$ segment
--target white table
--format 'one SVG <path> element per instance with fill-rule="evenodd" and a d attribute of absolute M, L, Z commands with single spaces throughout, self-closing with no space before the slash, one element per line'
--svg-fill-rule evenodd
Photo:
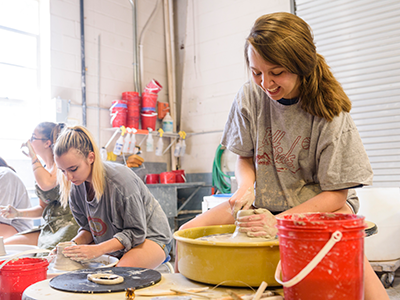
<path fill-rule="evenodd" d="M 226 293 L 226 289 L 232 290 L 239 294 L 253 294 L 254 292 L 249 288 L 221 287 L 214 288 L 214 286 L 191 281 L 179 273 L 174 274 L 162 274 L 162 278 L 160 282 L 153 286 L 143 289 L 137 290 L 135 300 L 149 300 L 153 297 L 138 296 L 137 294 L 141 291 L 150 291 L 170 290 L 171 288 L 182 289 L 209 287 L 209 290 L 200 293 L 215 299 L 230 296 Z M 75 300 L 98 299 L 118 299 L 125 300 L 125 292 L 88 294 L 64 292 L 52 288 L 49 284 L 49 280 L 45 280 L 34 284 L 29 287 L 24 291 L 22 299 L 25 300 L 71 300 L 72 298 Z M 191 295 L 192 299 L 205 300 L 207 298 L 202 298 Z"/>

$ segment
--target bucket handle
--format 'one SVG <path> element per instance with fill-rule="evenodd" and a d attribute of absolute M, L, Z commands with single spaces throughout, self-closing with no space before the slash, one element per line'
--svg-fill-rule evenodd
<path fill-rule="evenodd" d="M 49 253 L 52 251 L 45 249 L 30 249 L 13 255 L 3 262 L 0 266 L 0 270 L 2 269 L 4 265 L 5 265 L 10 261 L 15 258 L 28 254 L 45 253 Z"/>
<path fill-rule="evenodd" d="M 298 283 L 306 277 L 321 261 L 326 255 L 333 247 L 336 243 L 340 241 L 343 235 L 341 231 L 335 231 L 329 240 L 316 256 L 310 261 L 306 267 L 302 270 L 294 277 L 288 281 L 284 282 L 279 279 L 281 274 L 281 261 L 278 263 L 275 274 L 275 280 L 279 283 L 285 287 L 289 287 L 293 286 Z"/>

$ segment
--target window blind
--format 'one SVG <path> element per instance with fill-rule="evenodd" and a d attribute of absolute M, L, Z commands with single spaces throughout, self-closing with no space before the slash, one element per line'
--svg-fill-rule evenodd
<path fill-rule="evenodd" d="M 326 0 L 295 0 L 295 13 L 309 24 L 313 31 L 318 53 L 324 56 L 335 76 L 339 81 L 352 102 L 351 114 L 356 124 L 368 155 L 374 172 L 374 186 L 400 186 L 400 1 L 396 0 Z"/>

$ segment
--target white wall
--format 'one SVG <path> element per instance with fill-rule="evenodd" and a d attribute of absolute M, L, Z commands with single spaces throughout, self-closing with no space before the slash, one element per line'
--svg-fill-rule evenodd
<path fill-rule="evenodd" d="M 134 90 L 133 75 L 133 25 L 132 7 L 129 0 L 84 0 L 84 15 L 86 75 L 87 126 L 101 147 L 106 144 L 114 131 L 104 130 L 111 127 L 108 109 L 114 99 L 121 99 L 122 92 Z M 79 0 L 51 0 L 50 6 L 51 20 L 51 98 L 60 97 L 66 100 L 72 100 L 68 117 L 70 121 L 82 124 L 82 110 L 80 106 L 82 102 L 81 81 L 81 51 L 80 28 L 80 13 Z M 159 94 L 158 100 L 166 103 L 168 91 L 167 86 L 163 9 L 161 5 L 145 33 L 143 42 L 144 50 L 144 79 L 142 84 L 146 85 L 153 77 L 164 87 Z M 138 30 L 137 40 L 157 1 L 163 0 L 138 0 L 137 22 Z M 143 153 L 144 158 L 148 161 L 166 161 L 168 157 L 158 157 L 153 154 Z M 145 136 L 137 136 L 138 144 Z M 108 151 L 112 151 L 113 145 L 109 145 Z M 98 105 L 102 108 L 99 115 Z"/>
<path fill-rule="evenodd" d="M 219 129 L 220 133 L 197 135 L 188 138 L 187 142 L 186 155 L 183 159 L 182 168 L 189 173 L 202 173 L 211 172 L 215 152 L 219 144 L 230 107 L 235 95 L 243 83 L 248 80 L 243 51 L 245 40 L 255 20 L 261 15 L 279 11 L 285 11 L 290 12 L 290 0 L 202 0 L 200 1 L 188 1 L 186 49 L 183 73 L 182 108 L 181 128 L 187 132 L 215 131 Z M 232 156 L 225 170 L 233 170 L 236 157 Z"/>

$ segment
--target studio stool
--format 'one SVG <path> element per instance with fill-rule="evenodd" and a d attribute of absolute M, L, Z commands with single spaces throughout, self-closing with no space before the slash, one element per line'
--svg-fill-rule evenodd
<path fill-rule="evenodd" d="M 170 273 L 175 273 L 173 265 L 170 263 L 171 257 L 172 256 L 168 255 L 165 260 L 162 264 L 163 265 L 165 265 L 167 269 L 168 269 Z"/>

